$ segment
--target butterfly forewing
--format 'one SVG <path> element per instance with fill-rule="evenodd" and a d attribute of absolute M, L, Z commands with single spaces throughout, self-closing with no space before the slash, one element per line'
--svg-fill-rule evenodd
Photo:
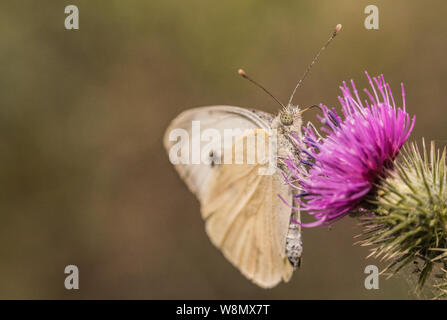
<path fill-rule="evenodd" d="M 179 142 L 169 138 L 174 129 L 182 129 L 189 133 L 189 137 L 192 137 L 192 121 L 200 121 L 200 129 L 202 132 L 208 129 L 217 129 L 223 138 L 225 129 L 240 129 L 242 135 L 244 130 L 249 129 L 258 129 L 256 128 L 269 129 L 268 121 L 262 119 L 254 113 L 246 109 L 230 106 L 213 106 L 209 107 L 202 107 L 190 109 L 183 112 L 172 121 L 165 133 L 164 140 L 164 145 L 169 154 L 172 147 Z M 193 165 L 191 160 L 188 164 L 178 164 L 174 166 L 187 185 L 190 190 L 201 200 L 203 192 L 206 188 L 209 176 L 214 167 L 203 163 Z M 193 151 L 193 146 L 191 141 L 182 140 L 181 142 L 189 144 L 189 153 L 191 159 Z M 222 155 L 223 143 L 221 149 L 216 151 Z M 265 118 L 269 115 L 259 111 Z M 235 135 L 234 139 L 238 138 Z"/>

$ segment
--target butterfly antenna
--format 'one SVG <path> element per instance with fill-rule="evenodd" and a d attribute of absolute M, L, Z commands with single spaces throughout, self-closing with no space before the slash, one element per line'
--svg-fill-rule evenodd
<path fill-rule="evenodd" d="M 315 56 L 311 63 L 308 66 L 303 75 L 297 84 L 292 93 L 289 100 L 288 105 L 290 105 L 292 101 L 296 91 L 300 86 L 301 84 L 308 74 L 310 70 L 315 63 L 318 59 L 321 54 L 335 37 L 342 28 L 342 24 L 338 24 L 335 28 L 335 29 L 331 36 L 328 40 L 318 52 Z"/>
<path fill-rule="evenodd" d="M 264 87 L 260 84 L 255 81 L 248 76 L 243 69 L 238 69 L 238 74 L 244 78 L 248 80 L 258 87 L 260 88 L 264 91 L 270 96 L 279 104 L 284 108 L 286 107 L 272 94 Z"/>

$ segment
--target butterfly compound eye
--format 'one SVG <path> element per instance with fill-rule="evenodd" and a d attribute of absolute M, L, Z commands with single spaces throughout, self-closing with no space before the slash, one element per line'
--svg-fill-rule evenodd
<path fill-rule="evenodd" d="M 280 116 L 280 121 L 282 125 L 288 126 L 293 124 L 293 118 L 291 114 L 287 112 L 282 112 Z"/>

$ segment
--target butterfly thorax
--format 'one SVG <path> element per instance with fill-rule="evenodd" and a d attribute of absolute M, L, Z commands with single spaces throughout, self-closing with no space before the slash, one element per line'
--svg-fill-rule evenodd
<path fill-rule="evenodd" d="M 278 134 L 278 148 L 277 152 L 278 156 L 278 164 L 281 169 L 285 171 L 287 170 L 283 163 L 283 159 L 289 157 L 299 162 L 299 150 L 298 139 L 300 142 L 302 135 L 301 131 L 302 121 L 300 110 L 298 106 L 293 106 L 289 105 L 288 107 L 281 110 L 277 116 L 273 120 L 271 124 L 272 129 L 276 129 Z"/>
<path fill-rule="evenodd" d="M 278 130 L 278 166 L 288 177 L 292 176 L 284 162 L 285 158 L 291 158 L 294 163 L 300 163 L 299 159 L 300 154 L 298 141 L 301 141 L 302 134 L 301 132 L 302 120 L 300 110 L 298 106 L 289 106 L 281 111 L 278 115 L 272 122 L 272 128 Z M 301 226 L 292 221 L 292 220 L 300 222 L 300 214 L 299 210 L 293 210 L 292 212 L 287 235 L 285 251 L 289 261 L 295 270 L 300 265 L 301 257 L 303 249 L 301 235 Z M 294 200 L 292 204 L 294 206 L 299 206 Z"/>

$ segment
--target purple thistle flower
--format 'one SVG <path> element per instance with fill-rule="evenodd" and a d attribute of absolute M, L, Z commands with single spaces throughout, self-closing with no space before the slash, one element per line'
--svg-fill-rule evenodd
<path fill-rule="evenodd" d="M 299 163 L 294 163 L 291 157 L 285 160 L 289 170 L 300 185 L 301 193 L 296 196 L 302 209 L 317 218 L 315 222 L 301 225 L 307 227 L 331 224 L 346 215 L 360 204 L 384 175 L 387 169 L 392 168 L 394 160 L 403 145 L 409 137 L 414 125 L 415 117 L 411 119 L 405 108 L 405 95 L 402 83 L 402 108 L 396 106 L 389 84 L 385 82 L 383 75 L 373 79 L 366 73 L 373 92 L 363 89 L 369 98 L 362 103 L 352 79 L 352 90 L 344 83 L 340 88 L 344 97 L 338 97 L 341 103 L 344 120 L 333 110 L 324 105 L 320 105 L 323 115 L 318 117 L 323 124 L 321 131 L 326 134 L 323 138 L 311 124 L 303 128 L 304 133 L 302 141 L 294 136 L 302 151 L 303 160 Z M 302 164 L 308 165 L 307 171 Z M 292 183 L 285 177 L 287 182 Z"/>

